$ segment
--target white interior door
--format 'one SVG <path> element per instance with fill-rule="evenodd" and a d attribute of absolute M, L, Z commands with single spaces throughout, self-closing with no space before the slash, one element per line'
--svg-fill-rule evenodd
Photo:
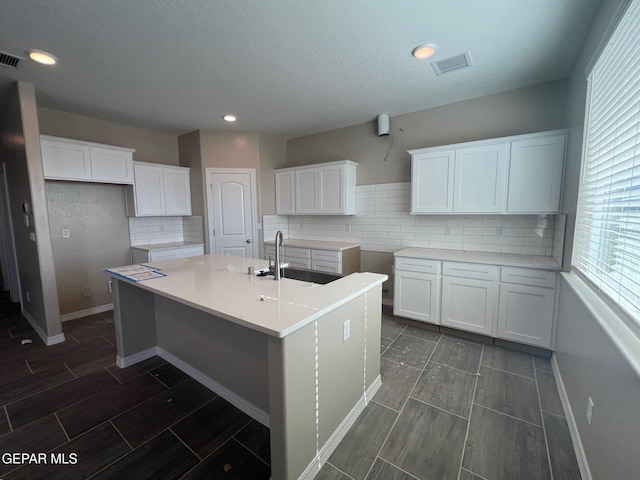
<path fill-rule="evenodd" d="M 209 216 L 209 244 L 211 253 L 224 253 L 236 256 L 257 258 L 257 233 L 256 228 L 257 218 L 256 174 L 254 169 L 218 169 L 212 168 L 207 170 L 207 183 L 209 202 L 208 208 Z"/>

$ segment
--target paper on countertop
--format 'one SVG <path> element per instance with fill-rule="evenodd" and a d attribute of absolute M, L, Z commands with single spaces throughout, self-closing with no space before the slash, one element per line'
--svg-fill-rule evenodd
<path fill-rule="evenodd" d="M 161 269 L 143 264 L 138 264 L 136 265 L 129 265 L 120 267 L 108 268 L 104 269 L 104 271 L 108 272 L 132 281 L 137 282 L 151 279 L 164 277 L 168 275 L 161 272 Z"/>

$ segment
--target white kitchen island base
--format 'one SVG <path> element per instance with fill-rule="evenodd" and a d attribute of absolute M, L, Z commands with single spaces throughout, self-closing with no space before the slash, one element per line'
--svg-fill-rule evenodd
<path fill-rule="evenodd" d="M 118 365 L 124 367 L 157 354 L 199 381 L 246 413 L 270 428 L 272 479 L 312 479 L 380 386 L 380 360 L 381 284 L 387 276 L 374 274 L 355 274 L 323 286 L 286 279 L 276 283 L 271 279 L 250 278 L 237 262 L 252 262 L 259 267 L 259 261 L 241 259 L 217 259 L 207 256 L 157 263 L 168 276 L 136 284 L 114 277 L 116 335 L 118 352 Z M 193 295 L 179 298 L 171 291 L 171 277 L 185 285 L 185 265 L 198 277 L 207 268 L 220 267 L 219 260 L 227 267 L 214 276 L 226 285 L 237 281 L 238 294 L 245 297 L 237 301 L 256 304 L 242 307 L 244 314 L 232 318 L 233 312 L 223 309 L 213 312 L 212 302 L 195 301 L 204 292 L 201 284 Z M 262 311 L 271 318 L 254 319 L 251 314 Z M 273 332 L 264 326 L 271 323 L 278 326 Z M 345 340 L 345 323 L 348 323 L 349 336 Z M 215 296 L 215 285 L 211 284 L 210 295 Z"/>

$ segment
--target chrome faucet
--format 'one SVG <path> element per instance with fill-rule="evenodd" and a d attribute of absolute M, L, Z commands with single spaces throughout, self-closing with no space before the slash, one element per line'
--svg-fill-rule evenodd
<path fill-rule="evenodd" d="M 281 280 L 281 273 L 280 248 L 284 246 L 283 235 L 281 231 L 277 231 L 275 238 L 275 255 L 274 276 L 274 280 Z"/>

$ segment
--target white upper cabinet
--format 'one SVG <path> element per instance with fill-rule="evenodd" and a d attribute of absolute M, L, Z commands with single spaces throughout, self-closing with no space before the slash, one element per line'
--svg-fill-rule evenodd
<path fill-rule="evenodd" d="M 127 189 L 127 207 L 129 216 L 191 216 L 191 199 L 189 169 L 184 167 L 169 166 L 157 164 L 138 162 L 134 162 L 135 178 L 134 186 Z"/>
<path fill-rule="evenodd" d="M 295 214 L 295 201 L 294 194 L 295 190 L 294 186 L 295 178 L 293 170 L 287 170 L 283 171 L 275 171 L 275 180 L 276 186 L 275 190 L 276 194 L 276 210 L 279 215 L 290 215 Z"/>
<path fill-rule="evenodd" d="M 459 149 L 455 150 L 454 187 L 454 194 L 453 211 L 463 213 L 500 213 L 504 211 L 505 199 L 505 190 L 507 170 L 506 144 L 492 145 Z"/>
<path fill-rule="evenodd" d="M 445 213 L 453 211 L 453 196 L 454 176 L 455 150 L 437 152 L 412 155 L 412 184 L 411 213 Z M 419 184 L 419 188 L 412 187 Z"/>
<path fill-rule="evenodd" d="M 44 175 L 45 179 L 90 182 L 132 184 L 134 180 L 133 163 L 133 149 L 111 146 L 49 136 L 41 135 L 41 145 Z"/>
<path fill-rule="evenodd" d="M 554 131 L 414 150 L 409 151 L 412 159 L 411 214 L 459 213 L 464 214 L 538 213 L 554 213 L 559 211 L 566 137 L 566 131 Z"/>
<path fill-rule="evenodd" d="M 565 154 L 566 134 L 551 134 L 529 139 L 518 140 L 511 143 L 507 207 L 507 213 L 556 213 L 560 211 L 561 188 Z"/>
<path fill-rule="evenodd" d="M 355 215 L 356 163 L 344 159 L 344 161 L 330 162 L 308 166 L 275 170 L 276 194 L 276 214 L 281 215 Z"/>

